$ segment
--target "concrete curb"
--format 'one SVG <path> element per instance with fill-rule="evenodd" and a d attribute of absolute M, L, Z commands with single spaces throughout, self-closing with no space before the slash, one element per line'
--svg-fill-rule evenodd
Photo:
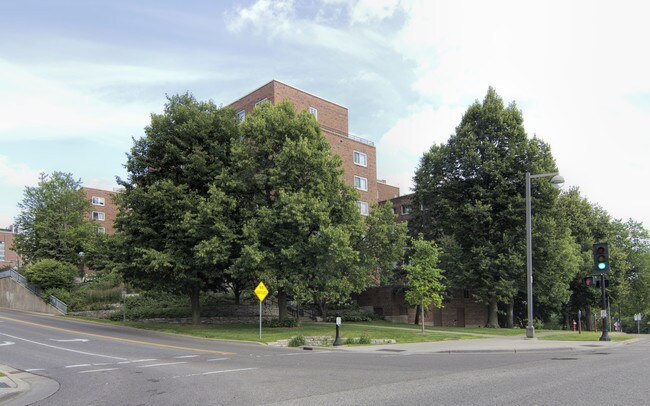
<path fill-rule="evenodd" d="M 0 386 L 0 404 L 7 406 L 16 406 L 29 405 L 46 398 L 57 392 L 60 386 L 55 380 L 45 377 L 18 370 L 5 365 L 0 365 L 0 371 L 6 375 L 0 378 L 0 383 L 5 384 Z"/>

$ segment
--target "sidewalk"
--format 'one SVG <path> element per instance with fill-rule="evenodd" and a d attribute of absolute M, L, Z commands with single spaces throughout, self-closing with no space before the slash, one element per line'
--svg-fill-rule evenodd
<path fill-rule="evenodd" d="M 581 351 L 611 348 L 650 339 L 650 337 L 638 337 L 624 341 L 610 341 L 606 342 L 596 341 L 563 341 L 541 340 L 536 338 L 530 339 L 521 336 L 515 337 L 504 336 L 472 340 L 460 340 L 403 344 L 390 344 L 367 346 L 348 346 L 336 347 L 336 350 L 364 353 L 375 353 L 379 352 L 407 354 L 464 353 L 506 353 L 552 351 Z"/>
<path fill-rule="evenodd" d="M 0 365 L 0 371 L 5 375 L 0 377 L 0 404 L 4 406 L 17 406 L 28 405 L 46 398 L 57 391 L 60 388 L 58 382 L 48 378 L 15 369 L 5 365 Z"/>

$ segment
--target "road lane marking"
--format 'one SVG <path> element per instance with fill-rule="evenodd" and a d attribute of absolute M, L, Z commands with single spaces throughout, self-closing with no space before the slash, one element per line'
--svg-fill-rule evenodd
<path fill-rule="evenodd" d="M 47 370 L 43 368 L 38 368 L 36 369 L 25 369 L 26 372 L 30 372 L 41 371 Z"/>
<path fill-rule="evenodd" d="M 79 364 L 75 365 L 70 365 L 63 367 L 66 368 L 71 368 L 84 367 L 91 366 L 91 364 Z"/>
<path fill-rule="evenodd" d="M 173 376 L 172 379 L 176 379 L 186 377 L 204 376 L 216 374 L 227 373 L 246 371 L 259 369 L 257 368 L 242 368 L 240 369 L 223 370 L 217 371 L 212 371 L 200 373 L 189 374 L 185 375 Z"/>
<path fill-rule="evenodd" d="M 37 326 L 50 329 L 88 336 L 119 341 L 165 348 L 170 348 L 183 350 L 197 352 L 211 353 L 223 355 L 234 355 L 234 353 L 215 350 L 209 350 L 163 344 L 149 342 L 129 339 L 116 337 L 97 334 L 57 327 L 31 322 L 21 320 L 3 316 L 0 316 L 0 319 L 12 321 L 25 324 Z"/>
<path fill-rule="evenodd" d="M 2 343 L 0 343 L 0 346 L 4 346 L 13 345 L 16 343 L 9 341 L 5 341 Z"/>
<path fill-rule="evenodd" d="M 90 340 L 88 339 L 49 339 L 50 341 L 63 342 L 87 342 Z"/>
<path fill-rule="evenodd" d="M 139 366 L 142 368 L 154 367 L 161 366 L 174 365 L 181 364 L 185 364 L 188 362 L 183 361 L 181 362 L 174 362 L 166 363 L 152 364 Z"/>
<path fill-rule="evenodd" d="M 198 355 L 187 355 L 185 356 L 178 356 L 172 357 L 178 359 L 191 358 L 195 358 L 200 356 Z"/>
<path fill-rule="evenodd" d="M 218 361 L 230 360 L 229 359 L 231 358 L 217 358 L 215 359 L 208 359 L 207 362 Z"/>
<path fill-rule="evenodd" d="M 80 374 L 88 373 L 99 372 L 111 371 L 119 369 L 120 368 L 105 368 L 103 369 L 89 370 L 77 372 Z"/>
<path fill-rule="evenodd" d="M 25 341 L 30 343 L 47 347 L 76 353 L 81 354 L 102 357 L 109 358 L 119 360 L 126 360 L 126 358 L 112 356 L 100 354 L 93 353 L 65 348 L 47 344 L 34 341 L 23 338 L 17 337 L 4 333 L 0 333 L 0 334 L 14 339 L 19 340 Z"/>

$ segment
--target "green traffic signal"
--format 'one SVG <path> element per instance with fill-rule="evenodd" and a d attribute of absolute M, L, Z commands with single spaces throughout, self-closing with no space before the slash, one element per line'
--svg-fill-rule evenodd
<path fill-rule="evenodd" d="M 594 261 L 595 269 L 601 273 L 606 273 L 609 271 L 608 250 L 608 244 L 604 243 L 593 244 L 593 249 Z"/>

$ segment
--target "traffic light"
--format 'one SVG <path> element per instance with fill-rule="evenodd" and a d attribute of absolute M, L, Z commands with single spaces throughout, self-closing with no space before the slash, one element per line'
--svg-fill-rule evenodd
<path fill-rule="evenodd" d="M 590 287 L 594 287 L 596 284 L 596 279 L 594 276 L 590 276 L 585 278 L 584 277 L 584 282 L 585 286 Z"/>
<path fill-rule="evenodd" d="M 593 245 L 594 268 L 596 272 L 601 273 L 609 273 L 609 266 L 608 243 L 599 243 Z"/>

